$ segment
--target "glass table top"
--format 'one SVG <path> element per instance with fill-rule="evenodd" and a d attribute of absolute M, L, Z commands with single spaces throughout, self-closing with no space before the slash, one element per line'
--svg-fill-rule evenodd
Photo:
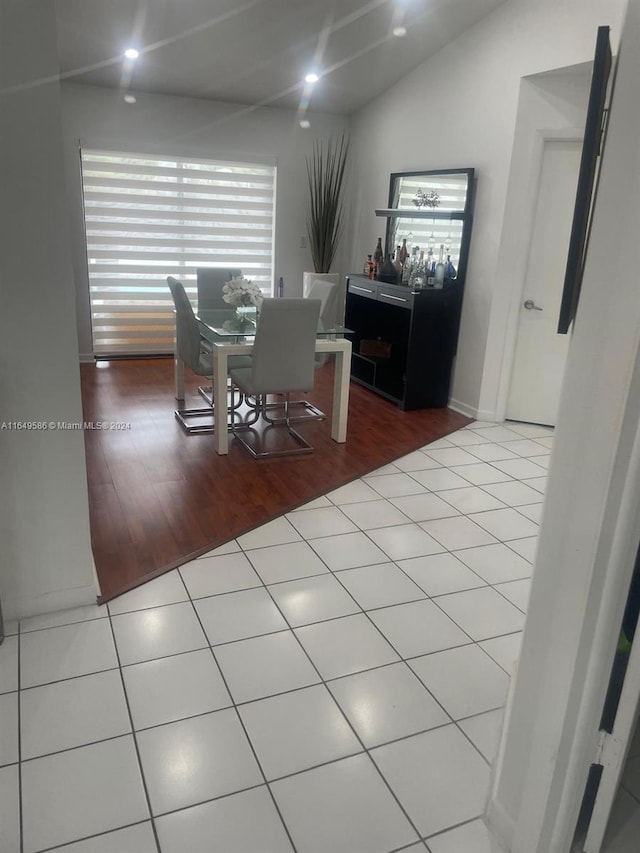
<path fill-rule="evenodd" d="M 201 334 L 206 338 L 216 343 L 235 342 L 240 338 L 250 338 L 255 335 L 258 319 L 256 308 L 248 308 L 244 313 L 240 314 L 233 308 L 231 309 L 210 309 L 198 311 L 196 315 L 200 325 Z M 321 338 L 332 338 L 343 337 L 353 331 L 339 324 L 327 326 L 320 319 L 316 335 Z"/>

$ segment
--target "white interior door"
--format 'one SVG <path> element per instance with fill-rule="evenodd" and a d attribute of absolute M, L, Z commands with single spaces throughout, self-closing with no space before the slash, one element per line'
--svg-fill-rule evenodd
<path fill-rule="evenodd" d="M 570 335 L 560 335 L 556 332 L 560 306 L 582 146 L 579 140 L 547 140 L 545 143 L 524 288 L 522 293 L 516 347 L 506 411 L 506 418 L 534 423 L 555 425 Z"/>

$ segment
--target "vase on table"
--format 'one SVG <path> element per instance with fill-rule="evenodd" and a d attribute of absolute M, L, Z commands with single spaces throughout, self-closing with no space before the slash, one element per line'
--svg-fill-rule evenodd
<path fill-rule="evenodd" d="M 257 323 L 257 307 L 254 305 L 241 305 L 236 307 L 236 316 L 238 325 L 243 330 L 256 327 Z"/>

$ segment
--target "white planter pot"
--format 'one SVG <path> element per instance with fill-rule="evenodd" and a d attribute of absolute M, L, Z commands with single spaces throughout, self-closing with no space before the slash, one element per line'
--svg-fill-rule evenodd
<path fill-rule="evenodd" d="M 304 272 L 303 275 L 303 295 L 306 299 L 315 279 L 319 279 L 339 284 L 339 273 L 326 273 Z"/>

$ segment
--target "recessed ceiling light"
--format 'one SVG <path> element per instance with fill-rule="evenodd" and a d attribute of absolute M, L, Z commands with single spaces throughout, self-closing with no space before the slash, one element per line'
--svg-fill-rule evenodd
<path fill-rule="evenodd" d="M 397 37 L 402 37 L 406 35 L 407 31 L 406 27 L 402 26 L 396 26 L 392 31 L 393 35 Z"/>
<path fill-rule="evenodd" d="M 305 79 L 305 82 L 310 83 L 314 83 L 318 81 L 319 79 L 319 75 L 315 73 L 311 72 L 306 75 L 304 79 Z"/>
<path fill-rule="evenodd" d="M 138 58 L 139 56 L 139 51 L 134 48 L 130 48 L 125 51 L 124 55 L 127 59 L 134 60 Z"/>
<path fill-rule="evenodd" d="M 135 104 L 136 102 L 136 98 L 134 95 L 130 94 L 126 94 L 125 96 L 124 94 L 124 101 L 128 104 Z"/>
<path fill-rule="evenodd" d="M 299 126 L 304 129 L 306 129 L 310 127 L 310 121 L 306 119 L 304 119 L 299 122 Z"/>

